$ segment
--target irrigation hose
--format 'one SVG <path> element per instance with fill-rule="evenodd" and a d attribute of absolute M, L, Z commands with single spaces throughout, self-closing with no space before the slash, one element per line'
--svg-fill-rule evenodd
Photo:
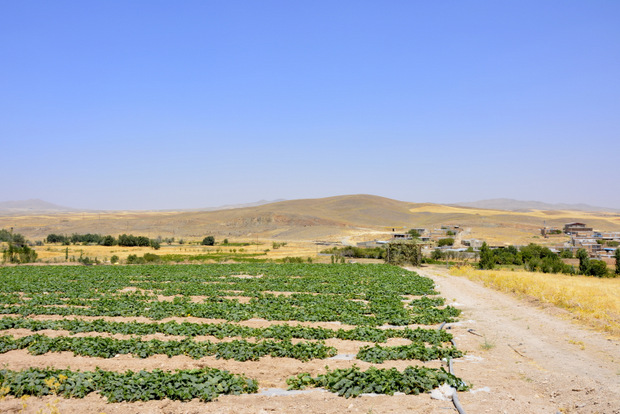
<path fill-rule="evenodd" d="M 456 389 L 452 394 L 452 401 L 459 414 L 466 414 L 458 399 L 457 393 Z M 454 375 L 452 358 L 448 359 L 449 370 L 450 374 Z"/>
<path fill-rule="evenodd" d="M 457 393 L 456 389 L 452 394 L 452 401 L 455 407 L 459 414 L 466 414 L 458 399 Z M 454 375 L 453 366 L 453 362 L 452 358 L 448 358 L 448 365 L 450 374 Z M 446 322 L 444 322 L 439 326 L 438 331 L 440 331 L 446 324 Z M 451 339 L 453 346 L 456 346 L 453 339 L 452 341 Z"/>

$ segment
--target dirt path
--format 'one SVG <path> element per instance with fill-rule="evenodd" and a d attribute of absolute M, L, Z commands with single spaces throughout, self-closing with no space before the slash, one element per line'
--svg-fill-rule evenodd
<path fill-rule="evenodd" d="M 466 359 L 455 361 L 454 368 L 456 374 L 473 383 L 475 388 L 488 387 L 489 392 L 465 393 L 460 396 L 461 403 L 468 413 L 558 413 L 620 413 L 620 343 L 600 333 L 587 330 L 560 316 L 561 312 L 551 308 L 544 308 L 484 287 L 467 279 L 448 275 L 445 269 L 428 267 L 414 270 L 434 280 L 441 295 L 462 310 L 461 322 L 451 327 L 457 346 L 468 353 Z M 469 329 L 482 336 L 473 335 Z"/>

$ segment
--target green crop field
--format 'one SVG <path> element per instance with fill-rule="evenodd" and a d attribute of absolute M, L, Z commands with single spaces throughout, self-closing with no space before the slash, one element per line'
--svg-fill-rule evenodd
<path fill-rule="evenodd" d="M 264 357 L 302 361 L 306 364 L 335 357 L 344 349 L 355 349 L 357 353 L 336 370 L 325 369 L 317 378 L 302 370 L 286 381 L 291 388 L 322 387 L 347 397 L 369 392 L 388 394 L 426 391 L 446 382 L 461 390 L 467 388 L 463 381 L 447 373 L 439 366 L 441 358 L 459 358 L 463 354 L 450 343 L 451 335 L 430 325 L 455 320 L 460 311 L 445 304 L 433 289 L 433 282 L 412 272 L 388 265 L 330 264 L 213 264 L 202 265 L 82 266 L 24 266 L 0 268 L 0 365 L 0 396 L 44 395 L 55 394 L 66 397 L 81 397 L 97 391 L 110 402 L 171 398 L 185 401 L 196 397 L 207 402 L 222 394 L 254 393 L 258 391 L 265 377 L 255 378 L 255 367 L 233 374 L 226 370 L 196 365 L 196 369 L 169 371 L 149 368 L 148 361 L 155 356 L 184 357 L 207 363 L 214 360 L 255 361 L 260 364 Z M 140 372 L 71 369 L 61 358 L 51 368 L 12 369 L 10 354 L 23 351 L 33 356 L 64 352 L 99 360 L 128 355 L 146 361 Z M 417 360 L 421 367 L 386 368 L 374 367 L 388 362 L 403 363 Z M 434 362 L 434 367 L 423 366 L 428 361 Z M 338 378 L 339 385 L 334 387 L 333 378 Z M 366 372 L 356 365 L 365 364 Z"/>

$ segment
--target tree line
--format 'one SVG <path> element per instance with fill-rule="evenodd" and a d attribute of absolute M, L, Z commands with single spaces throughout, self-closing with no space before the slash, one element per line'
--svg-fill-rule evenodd
<path fill-rule="evenodd" d="M 59 243 L 64 245 L 75 244 L 93 244 L 105 246 L 109 246 L 140 247 L 151 247 L 157 250 L 161 247 L 160 241 L 156 239 L 150 239 L 145 236 L 136 236 L 129 234 L 120 234 L 117 239 L 111 235 L 104 235 L 87 233 L 85 234 L 73 234 L 70 236 L 59 234 L 49 234 L 45 239 L 47 243 Z"/>
<path fill-rule="evenodd" d="M 579 265 L 577 269 L 572 265 L 565 263 L 562 259 L 569 258 L 573 258 L 573 253 L 569 250 L 564 250 L 559 253 L 552 252 L 549 248 L 532 243 L 519 249 L 514 246 L 508 246 L 504 248 L 494 249 L 490 249 L 485 241 L 482 246 L 479 253 L 480 257 L 478 265 L 479 269 L 492 269 L 497 265 L 513 265 L 524 266 L 526 270 L 547 273 L 561 273 L 573 275 L 577 274 L 600 277 L 612 277 L 620 275 L 620 249 L 617 249 L 615 253 L 616 262 L 615 273 L 610 272 L 605 262 L 601 260 L 590 259 L 587 251 L 583 249 L 579 249 L 576 254 L 579 261 Z"/>

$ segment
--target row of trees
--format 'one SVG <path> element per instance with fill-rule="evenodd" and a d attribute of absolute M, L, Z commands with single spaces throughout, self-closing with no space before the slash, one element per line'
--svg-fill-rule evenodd
<path fill-rule="evenodd" d="M 363 258 L 384 259 L 386 256 L 386 249 L 381 247 L 367 248 L 351 246 L 346 246 L 341 248 L 335 247 L 328 249 L 322 250 L 321 253 L 326 254 L 331 254 L 335 256 L 350 258 Z"/>
<path fill-rule="evenodd" d="M 46 243 L 59 243 L 65 245 L 82 243 L 80 244 L 95 244 L 105 246 L 116 246 L 114 245 L 129 247 L 139 246 L 144 247 L 151 247 L 158 250 L 161 246 L 160 241 L 156 239 L 150 239 L 144 236 L 138 236 L 123 234 L 118 236 L 118 239 L 110 235 L 104 235 L 88 233 L 86 234 L 73 234 L 69 236 L 57 234 L 49 234 L 46 238 Z"/>
<path fill-rule="evenodd" d="M 566 250 L 556 254 L 548 248 L 533 243 L 518 249 L 514 246 L 510 246 L 499 249 L 490 249 L 485 242 L 480 249 L 480 257 L 478 265 L 479 269 L 492 269 L 497 265 L 523 265 L 527 270 L 534 271 L 539 271 L 545 273 L 554 273 L 577 274 L 600 277 L 607 277 L 613 275 L 609 271 L 605 262 L 600 260 L 590 259 L 586 250 L 580 248 L 577 252 L 577 257 L 579 260 L 579 268 L 577 269 L 573 266 L 563 262 L 562 258 L 573 258 L 572 252 Z M 615 274 L 620 276 L 620 249 L 617 249 L 615 254 L 616 262 Z"/>

